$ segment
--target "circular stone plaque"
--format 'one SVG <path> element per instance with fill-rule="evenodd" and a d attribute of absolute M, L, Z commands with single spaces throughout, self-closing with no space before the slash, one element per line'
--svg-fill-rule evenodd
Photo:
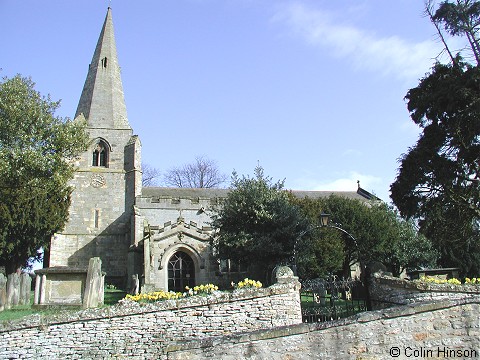
<path fill-rule="evenodd" d="M 90 182 L 93 187 L 98 188 L 103 186 L 106 185 L 106 180 L 103 175 L 97 174 L 93 174 Z"/>

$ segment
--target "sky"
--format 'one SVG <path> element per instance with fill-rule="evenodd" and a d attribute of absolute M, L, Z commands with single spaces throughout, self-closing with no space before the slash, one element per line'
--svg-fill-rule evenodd
<path fill-rule="evenodd" d="M 199 155 L 215 160 L 221 172 L 230 175 L 234 169 L 238 174 L 251 175 L 259 163 L 274 181 L 285 179 L 286 189 L 356 191 L 358 179 L 362 187 L 389 203 L 389 187 L 396 177 L 400 156 L 416 143 L 420 131 L 410 119 L 404 98 L 409 89 L 415 87 L 430 69 L 442 48 L 435 35 L 435 29 L 423 14 L 423 0 L 235 0 L 81 0 L 0 0 L 2 45 L 0 49 L 0 76 L 29 75 L 41 93 L 61 102 L 57 115 L 73 118 L 107 10 L 111 6 L 119 60 L 129 121 L 142 143 L 142 161 L 162 172 L 193 161 Z"/>

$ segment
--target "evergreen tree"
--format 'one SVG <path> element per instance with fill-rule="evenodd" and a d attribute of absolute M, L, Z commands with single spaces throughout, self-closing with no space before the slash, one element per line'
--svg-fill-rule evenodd
<path fill-rule="evenodd" d="M 74 173 L 73 161 L 78 154 L 85 149 L 88 139 L 85 129 L 85 124 L 70 121 L 53 115 L 60 103 L 51 101 L 50 97 L 44 97 L 34 89 L 34 83 L 29 79 L 18 75 L 10 79 L 4 78 L 0 83 L 0 263 L 9 274 L 26 265 L 28 258 L 40 256 L 37 252 L 40 247 L 48 247 L 51 235 L 61 230 L 67 220 L 71 189 L 67 183 Z"/>
<path fill-rule="evenodd" d="M 232 177 L 231 191 L 213 216 L 212 224 L 217 234 L 213 241 L 214 251 L 220 259 L 232 259 L 260 270 L 267 276 L 274 266 L 292 257 L 296 238 L 307 228 L 307 223 L 297 206 L 293 205 L 289 199 L 289 194 L 283 188 L 283 181 L 274 182 L 264 174 L 263 168 L 259 166 L 254 169 L 256 175 L 252 178 L 243 176 L 239 177 L 235 172 Z"/>
<path fill-rule="evenodd" d="M 435 263 L 438 254 L 432 249 L 432 243 L 417 232 L 413 224 L 400 218 L 395 211 L 382 202 L 375 201 L 366 203 L 353 199 L 332 195 L 327 198 L 314 199 L 308 198 L 295 200 L 309 220 L 311 229 L 316 229 L 304 235 L 299 243 L 299 275 L 311 278 L 342 270 L 344 276 L 349 276 L 350 267 L 356 263 L 366 266 L 374 262 L 379 262 L 386 266 L 388 270 L 397 276 L 405 269 L 414 269 Z M 323 228 L 319 228 L 321 223 L 320 219 L 321 213 L 329 213 L 331 218 L 330 226 Z"/>
<path fill-rule="evenodd" d="M 477 34 L 480 27 L 480 2 L 471 0 L 458 0 L 454 1 L 443 1 L 435 11 L 433 0 L 427 2 L 426 12 L 435 26 L 451 61 L 447 65 L 437 62 L 430 73 L 422 79 L 417 87 L 410 90 L 406 96 L 412 120 L 423 130 L 415 146 L 402 156 L 397 178 L 391 186 L 391 198 L 403 216 L 417 220 L 422 233 L 433 240 L 435 247 L 440 253 L 440 265 L 447 267 L 460 267 L 463 275 L 476 276 L 480 271 L 480 234 L 478 229 L 480 220 L 480 45 Z M 453 54 L 448 45 L 448 36 L 460 36 L 467 40 L 468 47 L 461 53 Z"/>

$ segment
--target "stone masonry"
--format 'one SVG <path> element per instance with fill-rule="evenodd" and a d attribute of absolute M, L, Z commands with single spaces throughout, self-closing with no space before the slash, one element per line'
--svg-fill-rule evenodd
<path fill-rule="evenodd" d="M 14 323 L 3 323 L 0 327 L 0 359 L 108 359 L 112 358 L 147 359 L 262 359 L 376 359 L 480 358 L 480 296 L 454 300 L 415 303 L 392 308 L 362 313 L 346 319 L 324 323 L 301 324 L 298 284 L 285 282 L 266 289 L 237 291 L 232 294 L 217 294 L 206 297 L 194 297 L 176 301 L 167 301 L 143 306 L 129 302 L 110 308 L 86 310 L 82 312 L 59 315 L 46 319 L 39 315 Z"/>
<path fill-rule="evenodd" d="M 102 359 L 127 356 L 136 359 L 152 359 L 165 358 L 164 351 L 167 347 L 175 348 L 177 342 L 190 338 L 200 339 L 215 336 L 227 336 L 256 330 L 301 323 L 301 315 L 299 291 L 300 284 L 295 278 L 285 279 L 269 288 L 236 290 L 232 293 L 215 293 L 209 296 L 197 296 L 176 300 L 163 301 L 152 304 L 140 304 L 130 301 L 125 301 L 117 306 L 74 313 L 67 313 L 46 319 L 39 315 L 28 318 L 20 322 L 0 325 L 0 359 Z"/>
<path fill-rule="evenodd" d="M 141 159 L 141 143 L 139 137 L 134 135 L 128 120 L 114 33 L 112 10 L 109 8 L 93 55 L 75 116 L 75 121 L 85 121 L 91 142 L 88 148 L 75 162 L 77 170 L 71 184 L 74 189 L 69 210 L 69 220 L 62 232 L 54 235 L 51 240 L 49 267 L 86 267 L 90 258 L 99 257 L 106 275 L 105 282 L 129 289 L 132 279 L 139 279 L 141 291 L 146 292 L 156 289 L 171 290 L 183 290 L 186 280 L 190 285 L 210 282 L 224 286 L 247 276 L 259 278 L 259 276 L 245 273 L 245 268 L 224 259 L 223 264 L 214 257 L 210 244 L 211 228 L 211 211 L 228 193 L 228 189 L 142 188 Z M 337 195 L 366 201 L 376 198 L 359 187 L 357 191 L 345 192 L 336 192 Z M 334 193 L 327 191 L 297 191 L 293 194 L 299 197 L 325 197 Z M 178 264 L 190 264 L 186 268 Z"/>
<path fill-rule="evenodd" d="M 480 358 L 480 296 L 474 299 L 428 303 L 421 303 L 359 314 L 353 317 L 342 320 L 326 323 L 300 324 L 274 329 L 256 331 L 252 333 L 223 338 L 186 341 L 167 348 L 167 359 L 183 360 L 212 359 L 232 360 L 243 359 L 260 359 L 264 360 L 277 359 L 299 360 L 308 359 L 336 360 L 351 359 L 439 359 L 448 358 L 455 359 Z"/>
<path fill-rule="evenodd" d="M 464 284 L 460 286 L 452 284 L 439 284 L 417 281 L 411 281 L 383 275 L 384 274 L 378 273 L 373 276 L 369 289 L 371 300 L 376 308 L 395 305 L 411 304 L 421 302 L 430 302 L 445 301 L 459 299 L 475 298 L 480 296 L 480 286 Z"/>

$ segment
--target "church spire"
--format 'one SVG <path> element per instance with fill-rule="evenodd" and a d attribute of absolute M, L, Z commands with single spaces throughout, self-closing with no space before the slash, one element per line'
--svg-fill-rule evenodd
<path fill-rule="evenodd" d="M 111 9 L 109 6 L 107 13 L 88 72 L 82 93 L 75 116 L 75 119 L 82 114 L 85 118 L 89 128 L 131 129 L 128 121 L 119 64 L 118 63 Z"/>

